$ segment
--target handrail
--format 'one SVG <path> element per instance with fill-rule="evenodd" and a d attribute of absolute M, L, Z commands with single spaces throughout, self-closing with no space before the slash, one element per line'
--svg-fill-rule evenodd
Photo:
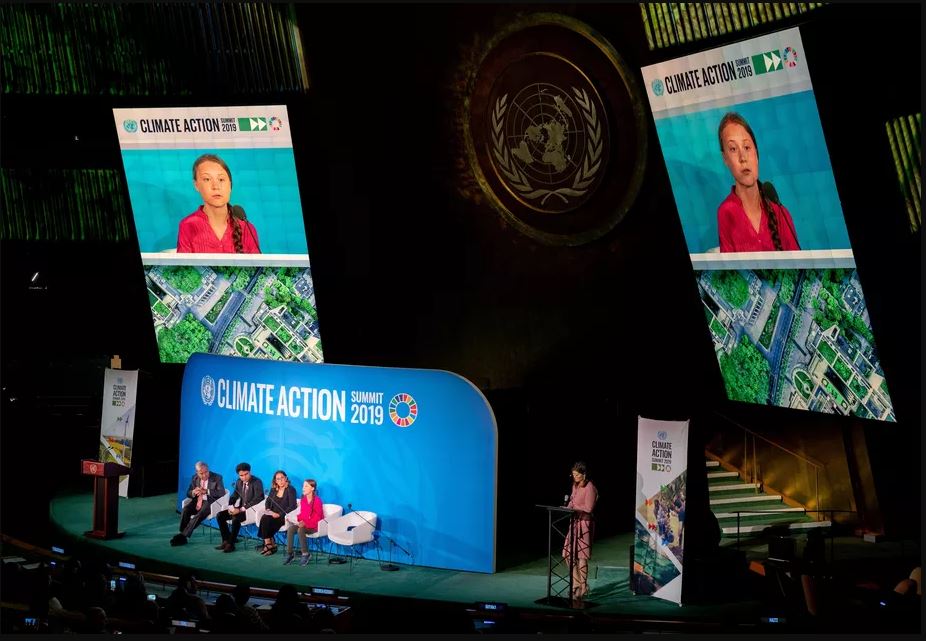
<path fill-rule="evenodd" d="M 771 440 L 766 437 L 751 430 L 725 415 L 716 411 L 714 413 L 753 436 L 763 440 L 776 447 L 808 463 L 814 467 L 821 469 L 825 467 L 822 463 L 816 461 L 804 455 L 799 454 L 778 443 Z"/>
<path fill-rule="evenodd" d="M 746 474 L 749 466 L 749 449 L 748 438 L 752 435 L 752 466 L 751 483 L 761 482 L 758 465 L 758 458 L 756 452 L 756 439 L 760 439 L 796 458 L 808 464 L 813 468 L 814 476 L 814 507 L 820 507 L 819 488 L 819 480 L 820 472 L 825 466 L 821 463 L 798 453 L 746 427 L 722 413 L 715 410 L 716 415 L 742 430 L 744 434 L 743 470 Z M 757 486 L 756 492 L 760 491 Z"/>
<path fill-rule="evenodd" d="M 730 512 L 736 514 L 736 546 L 738 550 L 740 545 L 741 525 L 741 515 L 751 513 L 775 513 L 775 510 L 735 510 Z M 829 513 L 831 525 L 836 513 L 845 514 L 859 514 L 856 510 L 818 509 L 809 510 L 805 508 L 804 513 L 811 512 Z M 831 562 L 834 558 L 834 535 L 832 527 L 829 528 L 830 550 Z M 767 527 L 774 527 L 775 524 L 771 524 Z"/>

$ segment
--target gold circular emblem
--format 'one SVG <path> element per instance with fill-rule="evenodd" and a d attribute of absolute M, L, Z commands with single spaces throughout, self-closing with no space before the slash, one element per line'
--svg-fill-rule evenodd
<path fill-rule="evenodd" d="M 541 13 L 517 21 L 495 34 L 481 52 L 464 107 L 464 141 L 468 160 L 479 185 L 493 207 L 520 232 L 547 244 L 580 245 L 602 236 L 621 220 L 637 196 L 646 159 L 646 127 L 643 104 L 634 76 L 610 44 L 586 24 L 566 16 Z"/>

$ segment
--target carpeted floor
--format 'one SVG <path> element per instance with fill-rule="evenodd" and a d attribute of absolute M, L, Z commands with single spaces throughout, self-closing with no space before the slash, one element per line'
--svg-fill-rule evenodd
<path fill-rule="evenodd" d="M 240 544 L 234 553 L 226 554 L 213 549 L 219 540 L 217 531 L 200 526 L 186 546 L 170 547 L 169 540 L 177 532 L 178 518 L 175 509 L 175 495 L 120 500 L 120 530 L 126 532 L 123 538 L 107 541 L 88 539 L 82 535 L 91 525 L 91 494 L 80 494 L 55 498 L 50 507 L 51 521 L 68 540 L 60 543 L 71 549 L 87 546 L 102 550 L 110 562 L 125 561 L 136 562 L 139 568 L 176 574 L 186 567 L 196 568 L 202 577 L 216 581 L 234 583 L 244 580 L 255 586 L 275 588 L 284 583 L 292 583 L 300 588 L 323 586 L 360 594 L 471 603 L 485 601 L 506 603 L 511 607 L 556 610 L 534 602 L 546 595 L 547 558 L 543 558 L 493 574 L 473 573 L 404 565 L 396 572 L 380 571 L 378 560 L 361 560 L 349 565 L 329 565 L 325 556 L 305 567 L 282 565 L 282 550 L 269 559 Z M 710 606 L 679 606 L 653 597 L 632 595 L 628 583 L 628 549 L 633 535 L 629 533 L 596 542 L 590 566 L 590 600 L 596 615 L 613 614 L 705 620 L 716 620 L 733 617 L 743 621 L 756 620 L 758 604 L 752 601 Z"/>
<path fill-rule="evenodd" d="M 195 568 L 203 579 L 229 583 L 247 582 L 254 586 L 277 588 L 284 583 L 291 583 L 301 590 L 311 586 L 333 588 L 356 595 L 421 599 L 470 604 L 482 601 L 505 603 L 514 608 L 554 611 L 561 609 L 534 603 L 546 595 L 546 556 L 489 575 L 400 564 L 400 571 L 384 572 L 375 558 L 342 565 L 329 565 L 324 554 L 306 567 L 282 565 L 282 550 L 269 559 L 242 545 L 231 555 L 213 549 L 219 541 L 217 530 L 200 526 L 186 546 L 170 547 L 169 540 L 176 533 L 179 521 L 173 494 L 146 498 L 120 499 L 120 528 L 126 536 L 110 541 L 99 541 L 82 536 L 91 524 L 91 494 L 75 494 L 56 498 L 50 505 L 50 516 L 58 543 L 69 552 L 84 551 L 103 555 L 113 564 L 121 560 L 135 562 L 140 569 L 177 575 L 187 568 Z M 653 597 L 631 594 L 628 581 L 628 551 L 633 535 L 629 533 L 596 541 L 591 559 L 588 601 L 594 606 L 586 611 L 595 616 L 753 625 L 768 613 L 766 605 L 744 590 L 724 597 L 725 603 L 679 606 Z M 836 537 L 827 543 L 827 556 L 838 582 L 857 584 L 869 582 L 892 586 L 907 574 L 919 556 L 919 546 L 912 542 L 898 541 L 867 543 L 856 537 Z M 764 541 L 743 541 L 742 548 L 751 559 L 765 559 L 768 548 Z M 801 555 L 803 542 L 797 540 L 796 554 Z M 727 540 L 724 545 L 735 546 L 735 541 Z"/>

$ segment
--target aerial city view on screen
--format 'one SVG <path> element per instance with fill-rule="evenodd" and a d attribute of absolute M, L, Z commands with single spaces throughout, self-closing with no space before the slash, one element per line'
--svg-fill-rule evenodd
<path fill-rule="evenodd" d="M 895 421 L 892 404 L 876 350 L 865 303 L 856 270 L 852 269 L 754 270 L 715 270 L 698 272 L 698 285 L 728 397 L 735 400 L 889 421 Z"/>
<path fill-rule="evenodd" d="M 313 283 L 308 267 L 170 266 L 147 266 L 146 280 L 161 362 L 185 363 L 191 354 L 198 352 L 304 362 L 323 362 Z"/>

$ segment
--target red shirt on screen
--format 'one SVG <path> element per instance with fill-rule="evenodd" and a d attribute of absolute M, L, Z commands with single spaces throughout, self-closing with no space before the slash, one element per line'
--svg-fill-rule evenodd
<path fill-rule="evenodd" d="M 238 220 L 231 217 L 221 240 L 216 236 L 210 225 L 206 214 L 201 205 L 200 208 L 182 220 L 179 227 L 177 246 L 177 253 L 236 253 L 233 237 L 234 226 L 236 222 L 241 228 L 241 239 L 244 253 L 255 254 L 260 252 L 256 229 L 249 221 Z"/>
<path fill-rule="evenodd" d="M 758 233 L 753 227 L 740 200 L 735 192 L 735 188 L 731 188 L 731 192 L 719 207 L 717 213 L 720 248 L 720 252 L 741 252 L 776 251 L 768 224 L 768 213 L 763 206 Z M 765 201 L 776 217 L 781 250 L 786 251 L 800 250 L 791 215 L 784 206 L 776 204 L 766 199 Z"/>

